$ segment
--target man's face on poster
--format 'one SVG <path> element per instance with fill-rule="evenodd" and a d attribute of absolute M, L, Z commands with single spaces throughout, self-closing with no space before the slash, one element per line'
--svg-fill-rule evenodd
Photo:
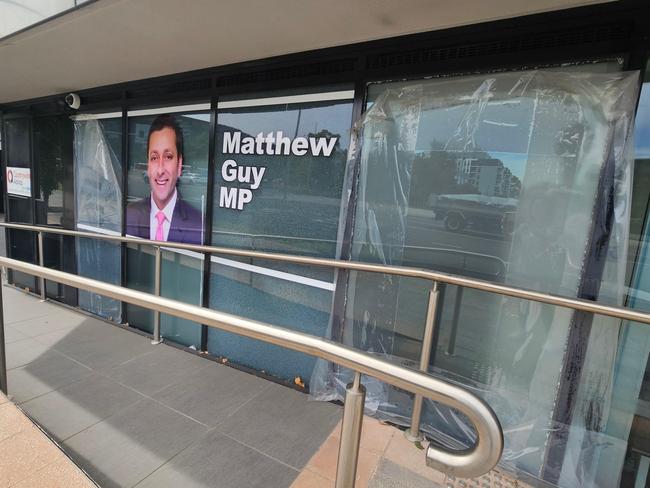
<path fill-rule="evenodd" d="M 177 179 L 181 176 L 182 168 L 182 156 L 178 155 L 175 132 L 172 128 L 166 127 L 158 131 L 152 132 L 149 139 L 148 150 L 148 166 L 147 171 L 151 188 L 151 194 L 155 204 L 159 209 L 163 209 L 172 198 L 176 185 Z"/>

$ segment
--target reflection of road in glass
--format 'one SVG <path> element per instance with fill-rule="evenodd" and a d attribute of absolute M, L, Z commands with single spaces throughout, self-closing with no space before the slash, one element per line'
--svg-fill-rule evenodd
<path fill-rule="evenodd" d="M 453 273 L 498 281 L 503 276 L 509 257 L 511 236 L 500 233 L 493 233 L 471 229 L 466 229 L 461 232 L 449 231 L 442 220 L 436 220 L 431 211 L 410 209 L 406 222 L 406 235 L 405 264 L 412 263 L 428 263 L 430 268 Z M 440 251 L 445 249 L 456 250 L 456 253 L 444 253 Z"/>

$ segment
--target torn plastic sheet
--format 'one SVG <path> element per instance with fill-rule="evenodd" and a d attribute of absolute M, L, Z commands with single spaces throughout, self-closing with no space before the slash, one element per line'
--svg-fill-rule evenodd
<path fill-rule="evenodd" d="M 119 157 L 109 143 L 106 134 L 109 124 L 117 124 L 113 130 L 121 131 L 121 118 L 98 120 L 74 120 L 74 153 L 76 212 L 76 225 L 78 230 L 107 234 L 121 235 L 122 219 L 122 211 L 121 166 Z M 77 243 L 77 267 L 80 275 L 115 284 L 121 284 L 121 253 L 119 244 L 92 239 L 78 238 Z M 121 302 L 93 293 L 79 290 L 79 306 L 86 310 L 119 323 L 121 319 Z"/>
<path fill-rule="evenodd" d="M 622 304 L 631 183 L 630 138 L 639 73 L 592 73 L 561 71 L 531 71 L 371 85 L 369 91 L 370 108 L 355 127 L 356 137 L 350 159 L 358 158 L 359 170 L 351 259 L 355 260 L 423 267 L 573 297 L 590 290 L 604 302 Z M 553 421 L 565 354 L 571 357 L 567 341 L 576 316 L 567 309 L 466 289 L 442 286 L 436 337 L 429 371 L 471 389 L 493 406 L 505 429 L 505 449 L 501 463 L 505 469 L 542 479 L 550 454 L 559 447 L 548 443 L 557 432 L 577 433 L 580 426 L 563 426 Z M 342 327 L 330 327 L 330 338 L 415 369 L 419 359 L 429 285 L 422 280 L 350 272 Z M 587 338 L 588 355 L 583 371 L 591 386 L 586 389 L 577 377 L 572 389 L 580 393 L 576 412 L 597 400 L 601 413 L 595 430 L 607 420 L 608 394 L 619 323 L 595 317 L 591 328 L 598 332 Z M 454 447 L 470 445 L 475 436 L 468 422 L 457 412 L 425 399 L 421 428 L 439 442 Z M 365 377 L 367 413 L 407 426 L 410 422 L 412 395 Z M 320 361 L 310 381 L 311 395 L 320 400 L 342 399 L 351 373 Z M 575 454 L 585 450 L 580 435 L 563 446 L 562 486 L 596 478 L 576 468 L 568 472 Z M 593 368 L 589 358 L 605 358 L 605 367 Z M 609 450 L 610 441 L 589 449 Z M 558 483 L 559 471 L 551 474 L 551 483 Z"/>

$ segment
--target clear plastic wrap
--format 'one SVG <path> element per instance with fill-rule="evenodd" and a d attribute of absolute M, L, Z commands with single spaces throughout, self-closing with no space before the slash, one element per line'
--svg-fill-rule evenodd
<path fill-rule="evenodd" d="M 76 207 L 76 224 L 77 230 L 94 232 L 102 234 L 121 235 L 122 221 L 122 201 L 120 149 L 121 145 L 121 118 L 103 119 L 85 118 L 81 117 L 74 121 L 74 156 Z M 77 241 L 77 267 L 80 275 L 115 284 L 121 284 L 121 252 L 119 244 L 97 240 L 80 238 Z M 121 302 L 97 294 L 79 290 L 79 306 L 88 311 L 117 322 L 121 321 Z"/>
<path fill-rule="evenodd" d="M 356 260 L 423 267 L 566 296 L 594 297 L 607 303 L 623 304 L 631 180 L 631 130 L 638 85 L 638 73 L 606 73 L 572 72 L 568 68 L 555 71 L 529 71 L 370 85 L 368 111 L 356 125 L 348 163 L 359 162 L 359 174 L 351 257 Z M 443 292 L 429 372 L 461 384 L 488 401 L 501 420 L 506 435 L 502 467 L 566 486 L 596 485 L 596 453 L 609 448 L 611 440 L 590 444 L 588 432 L 598 432 L 606 422 L 620 322 L 595 316 L 590 323 L 591 331 L 575 342 L 577 316 L 570 310 L 446 285 Z M 350 272 L 346 294 L 346 309 L 342 327 L 331 327 L 330 338 L 414 368 L 419 360 L 429 284 L 422 280 Z M 421 427 L 440 443 L 458 447 L 473 442 L 474 432 L 459 413 L 426 400 Z M 365 377 L 367 412 L 405 426 L 410 422 L 411 395 Z M 311 394 L 318 399 L 342 399 L 350 373 L 321 362 L 310 381 Z M 571 368 L 579 373 L 570 380 L 571 396 L 577 395 L 570 426 L 557 423 L 558 398 Z M 588 351 L 576 363 L 572 364 L 574 348 Z M 556 442 L 560 431 L 567 432 L 561 447 Z"/>

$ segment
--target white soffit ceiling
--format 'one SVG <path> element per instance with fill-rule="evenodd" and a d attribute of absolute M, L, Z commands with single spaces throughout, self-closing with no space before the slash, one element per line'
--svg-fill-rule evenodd
<path fill-rule="evenodd" d="M 186 0 L 100 0 L 0 42 L 0 103 L 21 100 L 116 83 L 292 53 L 529 14 L 603 2 L 603 0 L 328 0 Z"/>

